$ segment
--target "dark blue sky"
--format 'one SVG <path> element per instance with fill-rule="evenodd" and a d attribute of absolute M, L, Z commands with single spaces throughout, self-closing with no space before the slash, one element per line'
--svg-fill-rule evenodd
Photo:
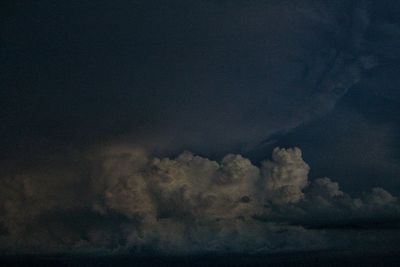
<path fill-rule="evenodd" d="M 346 181 L 346 186 L 381 183 L 400 188 L 396 178 L 399 172 L 398 156 L 399 122 L 397 118 L 399 98 L 398 60 L 399 56 L 398 17 L 399 7 L 394 1 L 372 2 L 366 12 L 357 1 L 340 1 L 333 3 L 305 1 L 294 3 L 275 1 L 175 1 L 167 3 L 156 1 L 136 1 L 111 3 L 107 1 L 74 3 L 46 1 L 28 3 L 24 1 L 5 1 L 2 5 L 2 17 L 1 142 L 1 159 L 33 158 L 36 154 L 61 153 L 122 139 L 154 149 L 164 155 L 187 149 L 208 156 L 218 157 L 228 152 L 240 152 L 257 160 L 264 158 L 272 149 L 261 145 L 272 136 L 279 146 L 300 146 L 318 175 L 325 170 L 339 180 Z"/>

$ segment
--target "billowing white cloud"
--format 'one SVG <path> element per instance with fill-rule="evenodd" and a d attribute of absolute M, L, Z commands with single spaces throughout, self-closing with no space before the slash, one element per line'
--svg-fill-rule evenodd
<path fill-rule="evenodd" d="M 338 184 L 325 177 L 312 181 L 308 179 L 309 165 L 303 161 L 300 148 L 275 148 L 271 159 L 263 162 L 259 168 L 241 155 L 228 154 L 219 162 L 185 152 L 175 158 L 157 158 L 149 156 L 141 149 L 118 147 L 112 147 L 90 155 L 86 160 L 90 170 L 89 175 L 52 173 L 47 175 L 25 174 L 1 180 L 0 211 L 1 236 L 0 241 L 2 249 L 34 247 L 46 250 L 57 249 L 89 250 L 102 248 L 108 251 L 143 252 L 153 249 L 167 253 L 184 253 L 214 251 L 228 251 L 245 252 L 327 248 L 333 245 L 329 240 L 329 233 L 323 228 L 344 227 L 348 224 L 364 224 L 372 221 L 384 226 L 388 222 L 400 222 L 400 207 L 398 199 L 382 188 L 375 188 L 369 193 L 364 193 L 361 198 L 353 198 L 341 191 Z M 82 196 L 76 193 L 78 185 L 86 187 Z"/>
<path fill-rule="evenodd" d="M 275 148 L 272 155 L 272 161 L 267 161 L 263 163 L 262 169 L 265 176 L 266 184 L 266 190 L 267 198 L 274 202 L 287 203 L 294 203 L 299 201 L 303 198 L 303 194 L 302 190 L 308 185 L 308 178 L 309 166 L 303 161 L 301 152 L 299 148 L 289 149 L 285 149 Z"/>

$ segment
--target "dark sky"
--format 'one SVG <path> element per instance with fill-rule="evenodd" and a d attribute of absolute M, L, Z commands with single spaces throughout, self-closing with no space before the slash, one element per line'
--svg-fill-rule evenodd
<path fill-rule="evenodd" d="M 119 205 L 105 200 L 119 184 L 105 181 L 106 176 L 126 177 L 136 172 L 154 177 L 154 167 L 142 166 L 141 150 L 149 157 L 175 157 L 185 150 L 219 162 L 222 166 L 247 166 L 221 159 L 229 153 L 237 153 L 248 159 L 264 173 L 267 185 L 277 175 L 283 179 L 288 203 L 300 201 L 296 194 L 317 178 L 326 176 L 339 183 L 344 191 L 361 198 L 377 200 L 364 194 L 372 188 L 381 187 L 389 191 L 373 191 L 386 200 L 400 193 L 400 75 L 400 5 L 396 0 L 290 1 L 216 1 L 210 0 L 158 1 L 24 1 L 1 1 L 0 70 L 0 150 L 1 186 L 3 191 L 0 226 L 2 249 L 19 250 L 18 242 L 10 244 L 3 240 L 32 239 L 36 235 L 63 244 L 70 241 L 55 241 L 54 235 L 77 239 L 75 230 L 79 228 L 81 238 L 90 244 L 90 233 L 83 234 L 94 221 L 100 221 L 96 227 L 104 229 L 132 221 L 145 220 L 143 214 L 130 204 Z M 150 187 L 151 202 L 162 200 L 165 192 L 144 182 L 126 183 L 118 192 L 127 198 L 142 203 L 148 196 L 139 197 Z M 68 210 L 86 222 L 81 225 L 55 227 L 61 234 L 44 234 L 41 226 L 60 220 L 59 210 Z M 300 203 L 300 207 L 322 218 L 317 224 L 348 224 L 332 220 L 332 214 L 345 214 L 358 223 L 377 218 L 364 218 L 361 211 L 353 216 L 338 208 L 327 215 Z M 175 208 L 176 201 L 170 196 L 165 206 L 155 208 L 158 218 L 182 218 L 186 208 Z M 211 168 L 205 163 L 190 170 L 200 176 L 196 179 L 189 175 L 182 185 L 202 186 L 201 178 Z M 313 225 L 299 215 L 283 216 L 284 208 L 279 208 L 271 217 L 304 226 Z M 274 163 L 293 166 L 268 173 L 274 167 L 263 169 L 262 160 L 270 158 L 271 153 L 275 153 Z M 298 147 L 302 150 L 302 160 L 294 149 L 287 152 L 271 152 L 277 146 L 285 148 Z M 385 223 L 388 218 L 400 218 L 397 205 L 393 205 L 393 211 L 383 215 Z M 28 217 L 17 215 L 16 207 L 24 207 L 30 212 Z M 26 225 L 27 221 L 33 222 L 32 229 L 15 230 L 14 225 Z M 99 208 L 94 200 L 99 196 L 108 208 Z M 140 241 L 124 240 L 131 247 L 141 247 Z M 301 164 L 303 158 L 310 165 L 310 172 Z M 168 170 L 168 175 L 175 178 L 181 174 Z M 146 245 L 160 247 L 152 238 Z M 339 207 L 346 206 L 350 200 L 340 200 Z M 309 182 L 302 182 L 303 172 L 309 177 Z M 341 243 L 336 235 L 330 244 Z M 161 169 L 165 167 L 162 161 L 154 163 Z M 95 183 L 98 176 L 105 189 Z M 60 189 L 59 197 L 49 192 Z M 24 202 L 31 197 L 33 206 Z M 121 192 L 127 188 L 133 189 L 131 193 Z M 114 247 L 116 240 L 104 246 Z M 175 213 L 170 210 L 181 209 L 183 213 Z M 176 162 L 188 160 L 185 155 Z M 310 185 L 309 199 L 314 194 Z M 280 245 L 286 249 L 292 245 Z"/>
<path fill-rule="evenodd" d="M 85 1 L 77 3 L 46 1 L 32 3 L 24 1 L 3 1 L 2 11 L 1 148 L 1 159 L 29 159 L 39 154 L 83 148 L 122 139 L 164 153 L 187 149 L 204 155 L 217 157 L 229 152 L 242 152 L 259 161 L 272 150 L 262 142 L 272 137 L 280 146 L 300 146 L 318 174 L 326 172 L 340 180 L 361 183 L 390 185 L 400 191 L 400 184 L 394 181 L 399 172 L 398 134 L 399 82 L 398 74 L 399 42 L 397 27 L 399 7 L 394 1 L 373 2 L 365 12 L 357 1 L 338 1 L 330 4 L 317 1 L 175 1 L 165 3 L 156 1 L 96 2 Z M 352 191 L 352 182 L 347 182 Z"/>

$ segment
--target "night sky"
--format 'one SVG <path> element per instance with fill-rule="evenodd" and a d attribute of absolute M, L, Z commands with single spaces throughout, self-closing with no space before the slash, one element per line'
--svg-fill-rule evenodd
<path fill-rule="evenodd" d="M 290 1 L 282 0 L 64 1 L 34 1 L 4 0 L 0 5 L 0 255 L 55 254 L 134 257 L 184 256 L 187 266 L 194 255 L 275 255 L 315 251 L 326 251 L 357 252 L 395 256 L 400 243 L 400 69 L 400 3 L 395 0 L 344 0 L 326 1 L 306 0 Z"/>

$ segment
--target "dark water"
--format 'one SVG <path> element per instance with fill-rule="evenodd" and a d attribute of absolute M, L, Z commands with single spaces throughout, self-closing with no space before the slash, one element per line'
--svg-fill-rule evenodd
<path fill-rule="evenodd" d="M 35 255 L 13 256 L 4 256 L 0 258 L 0 265 L 3 266 L 400 266 L 400 251 L 382 252 L 373 252 L 330 251 L 316 252 L 302 252 L 252 255 L 231 254 L 186 256 L 79 256 L 57 255 Z"/>

